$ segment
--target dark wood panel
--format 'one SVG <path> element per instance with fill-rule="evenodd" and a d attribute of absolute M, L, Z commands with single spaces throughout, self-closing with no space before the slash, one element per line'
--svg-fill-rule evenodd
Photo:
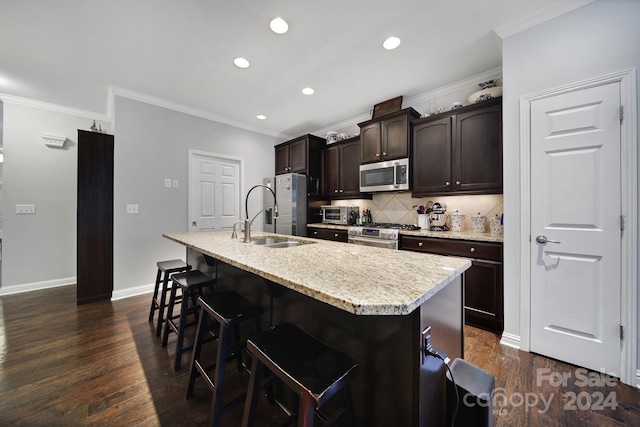
<path fill-rule="evenodd" d="M 377 123 L 372 123 L 360 129 L 361 155 L 361 159 L 362 163 L 368 163 L 380 161 L 381 128 L 380 123 L 376 122 Z"/>
<path fill-rule="evenodd" d="M 113 286 L 113 173 L 114 137 L 110 135 L 78 130 L 77 236 L 77 303 L 81 304 L 111 298 Z"/>
<path fill-rule="evenodd" d="M 340 165 L 339 158 L 339 148 L 336 146 L 324 149 L 321 153 L 322 174 L 321 175 L 321 190 L 322 194 L 328 197 L 332 197 L 336 196 L 339 188 L 339 169 Z"/>
<path fill-rule="evenodd" d="M 330 229 L 311 227 L 307 227 L 307 236 L 309 237 L 327 240 L 342 242 L 348 242 L 348 234 L 346 230 L 342 230 Z"/>
<path fill-rule="evenodd" d="M 451 191 L 451 164 L 452 160 L 451 141 L 451 117 L 446 117 L 440 120 L 424 123 L 414 127 L 412 133 L 413 143 L 412 154 L 412 190 L 414 198 L 423 194 L 446 193 Z"/>
<path fill-rule="evenodd" d="M 382 151 L 383 160 L 390 160 L 408 157 L 409 142 L 409 132 L 408 117 L 405 115 L 382 122 Z"/>

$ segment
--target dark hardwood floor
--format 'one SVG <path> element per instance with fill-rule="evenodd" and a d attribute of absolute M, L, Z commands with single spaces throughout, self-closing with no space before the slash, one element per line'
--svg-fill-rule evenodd
<path fill-rule="evenodd" d="M 3 297 L 0 301 L 0 426 L 185 426 L 208 425 L 211 393 L 201 380 L 197 381 L 194 396 L 187 401 L 184 396 L 188 372 L 189 352 L 183 357 L 183 369 L 177 373 L 173 372 L 174 340 L 173 335 L 166 350 L 162 348 L 151 324 L 147 322 L 150 294 L 113 302 L 100 302 L 77 306 L 75 285 Z M 496 334 L 469 327 L 465 334 L 465 350 L 467 360 L 494 375 L 496 379 L 496 426 L 640 426 L 640 390 L 625 385 L 606 383 L 595 374 L 591 386 L 580 387 L 575 367 L 540 356 L 502 347 Z M 246 375 L 234 371 L 229 377 L 228 394 L 232 397 L 245 386 Z M 262 402 L 260 425 L 272 425 L 281 413 Z M 239 426 L 242 414 L 241 406 L 223 418 L 224 426 Z M 539 378 L 541 372 L 546 372 L 545 378 L 555 379 L 555 375 L 571 375 L 564 386 Z M 601 393 L 603 410 L 596 407 Z M 523 402 L 537 403 L 528 408 Z"/>

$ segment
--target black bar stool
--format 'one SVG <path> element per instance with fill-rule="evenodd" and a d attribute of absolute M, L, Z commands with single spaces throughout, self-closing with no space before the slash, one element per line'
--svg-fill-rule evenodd
<path fill-rule="evenodd" d="M 290 323 L 283 323 L 249 339 L 247 343 L 247 349 L 253 358 L 247 398 L 244 411 L 242 427 L 252 427 L 256 416 L 256 407 L 260 392 L 270 381 L 263 381 L 263 372 L 265 367 L 273 373 L 271 380 L 278 378 L 298 396 L 297 426 L 312 427 L 315 414 L 327 425 L 332 425 L 345 411 L 351 425 L 354 425 L 352 404 L 349 383 L 358 371 L 358 364 L 349 357 L 314 338 Z M 328 400 L 340 391 L 344 392 L 346 404 L 329 417 L 319 411 Z"/>
<path fill-rule="evenodd" d="M 217 281 L 198 270 L 191 270 L 186 272 L 174 274 L 172 277 L 173 283 L 169 299 L 166 319 L 162 342 L 162 347 L 167 347 L 168 337 L 170 332 L 175 332 L 177 335 L 176 354 L 174 366 L 175 371 L 180 370 L 181 362 L 182 352 L 191 348 L 192 345 L 184 346 L 184 333 L 186 328 L 198 325 L 196 321 L 187 322 L 187 317 L 192 313 L 197 319 L 198 313 L 197 298 L 202 295 L 205 289 L 209 289 L 210 294 L 215 292 Z M 180 312 L 177 316 L 173 314 L 175 303 L 180 301 Z M 181 298 L 178 297 L 177 292 L 179 288 L 181 292 Z"/>
<path fill-rule="evenodd" d="M 225 375 L 226 362 L 236 359 L 239 371 L 243 369 L 242 360 L 242 351 L 246 346 L 246 341 L 240 339 L 240 324 L 249 321 L 254 322 L 254 333 L 259 333 L 261 329 L 260 317 L 263 311 L 262 307 L 256 304 L 234 291 L 221 291 L 211 295 L 198 298 L 198 304 L 201 308 L 196 337 L 192 357 L 188 384 L 186 394 L 187 399 L 192 396 L 196 378 L 202 376 L 213 393 L 210 423 L 211 427 L 219 427 L 221 417 L 228 412 L 239 405 L 245 400 L 246 394 L 239 396 L 224 406 L 222 406 Z M 201 358 L 202 346 L 207 339 L 207 335 L 217 328 L 217 345 L 216 362 L 212 365 L 206 366 Z M 231 332 L 234 333 L 235 341 L 231 343 Z"/>
<path fill-rule="evenodd" d="M 168 286 L 170 276 L 177 273 L 191 270 L 192 266 L 179 259 L 172 259 L 174 260 L 169 260 L 157 262 L 158 271 L 157 272 L 154 291 L 149 314 L 149 322 L 153 322 L 155 310 L 158 310 L 158 319 L 156 329 L 156 336 L 160 337 L 164 319 L 164 315 L 167 304 L 166 303 L 166 294 L 171 290 Z M 162 288 L 159 287 L 162 282 Z"/>

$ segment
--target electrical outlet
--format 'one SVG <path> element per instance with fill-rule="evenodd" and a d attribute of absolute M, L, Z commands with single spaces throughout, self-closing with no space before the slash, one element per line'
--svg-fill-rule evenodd
<path fill-rule="evenodd" d="M 171 188 L 172 186 L 172 180 L 169 178 L 165 178 L 164 183 L 165 188 Z"/>
<path fill-rule="evenodd" d="M 179 187 L 179 183 L 178 179 L 173 179 L 172 184 L 173 188 L 177 188 Z"/>
<path fill-rule="evenodd" d="M 35 204 L 17 204 L 16 207 L 16 214 L 34 214 L 36 213 L 36 209 Z"/>
<path fill-rule="evenodd" d="M 138 214 L 138 204 L 127 204 L 126 207 L 126 213 L 129 214 Z"/>

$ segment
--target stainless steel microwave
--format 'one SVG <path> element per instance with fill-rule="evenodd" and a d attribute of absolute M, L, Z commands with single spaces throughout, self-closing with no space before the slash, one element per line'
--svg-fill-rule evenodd
<path fill-rule="evenodd" d="M 409 190 L 409 158 L 400 159 L 361 165 L 360 168 L 360 192 L 373 192 L 392 191 Z"/>
<path fill-rule="evenodd" d="M 322 222 L 328 224 L 352 225 L 359 215 L 359 207 L 345 206 L 338 206 L 325 205 L 321 206 L 322 216 Z"/>

